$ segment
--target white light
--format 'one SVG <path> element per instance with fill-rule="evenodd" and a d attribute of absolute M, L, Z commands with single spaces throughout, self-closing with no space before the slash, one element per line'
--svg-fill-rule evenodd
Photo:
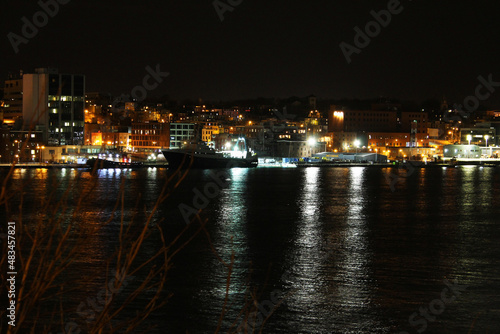
<path fill-rule="evenodd" d="M 315 146 L 316 142 L 317 141 L 313 138 L 309 138 L 308 143 L 310 146 Z"/>

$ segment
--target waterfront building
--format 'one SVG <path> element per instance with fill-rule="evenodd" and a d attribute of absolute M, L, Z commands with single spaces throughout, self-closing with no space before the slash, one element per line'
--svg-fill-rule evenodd
<path fill-rule="evenodd" d="M 122 155 L 115 152 L 107 151 L 103 146 L 99 145 L 94 146 L 92 145 L 60 145 L 56 146 L 43 146 L 40 151 L 41 160 L 42 162 L 69 163 L 76 163 L 85 164 L 86 159 L 99 157 L 111 160 L 118 160 L 123 159 Z"/>
<path fill-rule="evenodd" d="M 149 152 L 157 151 L 163 148 L 168 148 L 170 144 L 170 123 L 150 122 L 146 122 L 144 123 L 133 123 L 131 133 L 130 139 L 132 150 L 136 151 Z"/>
<path fill-rule="evenodd" d="M 85 78 L 83 75 L 71 74 L 60 74 L 56 69 L 40 68 L 35 70 L 35 73 L 27 73 L 23 75 L 23 117 L 25 126 L 29 126 L 34 125 L 38 131 L 42 131 L 44 143 L 50 145 L 79 145 L 83 144 L 84 138 L 84 116 L 85 94 Z"/>
<path fill-rule="evenodd" d="M 336 151 L 346 150 L 350 148 L 350 147 L 354 147 L 354 143 L 358 140 L 358 133 L 354 132 L 334 131 L 336 132 L 329 132 L 331 146 L 329 147 L 331 151 L 333 151 L 338 150 Z"/>
<path fill-rule="evenodd" d="M 375 153 L 368 153 L 364 152 L 360 153 L 346 152 L 321 152 L 313 154 L 313 158 L 329 161 L 336 162 L 371 162 L 386 163 L 388 158 L 386 155 Z"/>
<path fill-rule="evenodd" d="M 443 156 L 446 158 L 481 158 L 481 148 L 477 145 L 445 145 L 443 148 Z"/>
<path fill-rule="evenodd" d="M 321 142 L 306 141 L 284 140 L 277 140 L 272 144 L 274 148 L 272 156 L 280 158 L 297 158 L 310 157 L 314 154 L 326 151 L 326 144 Z"/>
<path fill-rule="evenodd" d="M 170 143 L 169 148 L 181 148 L 184 143 L 187 143 L 195 138 L 195 123 L 170 123 Z"/>

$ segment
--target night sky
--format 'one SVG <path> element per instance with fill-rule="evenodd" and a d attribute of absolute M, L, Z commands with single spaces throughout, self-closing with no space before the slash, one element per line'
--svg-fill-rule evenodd
<path fill-rule="evenodd" d="M 445 94 L 449 100 L 461 102 L 466 96 L 473 95 L 478 82 L 477 77 L 491 75 L 500 83 L 500 23 L 496 1 L 401 1 L 402 12 L 393 15 L 390 24 L 382 29 L 360 53 L 352 55 L 352 62 L 348 64 L 339 46 L 342 41 L 354 45 L 355 27 L 359 26 L 363 31 L 366 24 L 374 19 L 369 12 L 386 9 L 390 1 L 256 1 L 244 0 L 231 11 L 225 12 L 222 23 L 211 0 L 193 1 L 165 1 L 147 0 L 130 2 L 122 1 L 72 0 L 59 8 L 59 12 L 26 44 L 20 44 L 16 55 L 7 36 L 10 31 L 21 36 L 24 15 L 32 22 L 34 14 L 42 8 L 35 1 L 7 0 L 1 12 L 0 76 L 22 69 L 27 73 L 38 67 L 56 67 L 62 72 L 86 74 L 87 91 L 109 92 L 113 94 L 130 93 L 133 87 L 141 84 L 146 72 L 145 67 L 160 64 L 160 70 L 171 73 L 158 88 L 151 92 L 151 96 L 168 95 L 171 99 L 198 98 L 214 101 L 246 98 L 304 96 L 314 94 L 320 98 L 370 98 L 383 96 L 420 102 L 428 98 L 440 98 Z M 484 104 L 492 108 L 500 108 L 500 86 Z M 219 0 L 225 3 L 238 0 Z"/>

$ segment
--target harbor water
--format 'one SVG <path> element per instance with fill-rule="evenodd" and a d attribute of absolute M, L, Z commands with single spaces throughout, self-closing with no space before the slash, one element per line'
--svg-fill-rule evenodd
<path fill-rule="evenodd" d="M 185 228 L 184 237 L 195 236 L 174 256 L 162 294 L 166 303 L 153 312 L 137 332 L 166 333 L 214 333 L 219 326 L 222 333 L 237 329 L 266 333 L 499 333 L 500 327 L 500 168 L 473 166 L 418 168 L 412 170 L 368 167 L 343 168 L 237 168 L 226 171 L 193 170 L 182 180 L 175 176 L 167 189 L 171 193 L 152 214 L 152 227 L 159 226 L 169 243 Z M 89 240 L 83 259 L 76 264 L 79 270 L 61 273 L 63 278 L 74 279 L 86 275 L 94 277 L 75 289 L 64 302 L 72 311 L 64 317 L 78 323 L 83 321 L 75 310 L 89 296 L 98 294 L 109 271 L 105 260 L 115 252 L 120 222 L 140 221 L 151 213 L 167 179 L 173 172 L 163 168 L 144 168 L 135 170 L 103 169 L 93 176 L 87 169 L 16 169 L 7 184 L 8 204 L 1 209 L 2 221 L 17 221 L 21 210 L 23 224 L 28 225 L 44 214 L 38 209 L 51 198 L 55 200 L 67 195 L 66 208 L 68 217 Z M 161 246 L 160 239 L 154 234 L 145 241 L 141 262 Z M 241 314 L 250 297 L 254 310 L 250 321 Z M 146 293 L 136 304 L 129 305 L 122 316 L 133 313 L 148 297 Z M 118 205 L 120 213 L 112 215 L 122 186 L 124 206 Z M 200 208 L 201 221 L 189 221 Z M 143 279 L 139 273 L 130 279 L 132 285 Z M 202 221 L 206 229 L 195 235 Z M 81 193 L 86 193 L 84 200 L 78 205 Z M 225 264 L 232 264 L 230 274 Z M 1 170 L 2 180 L 8 173 Z"/>

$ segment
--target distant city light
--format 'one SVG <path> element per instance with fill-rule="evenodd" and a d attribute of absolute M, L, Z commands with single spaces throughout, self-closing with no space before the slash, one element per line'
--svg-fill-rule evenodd
<path fill-rule="evenodd" d="M 333 115 L 334 115 L 335 118 L 344 118 L 344 112 L 340 111 L 334 111 Z"/>

